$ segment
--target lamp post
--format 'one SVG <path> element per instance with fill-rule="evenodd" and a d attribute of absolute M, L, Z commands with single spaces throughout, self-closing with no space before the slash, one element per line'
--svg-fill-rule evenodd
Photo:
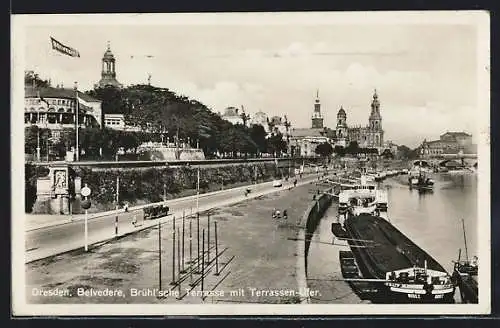
<path fill-rule="evenodd" d="M 197 213 L 199 213 L 199 197 L 200 181 L 200 169 L 198 166 L 197 173 L 197 192 L 196 201 Z"/>
<path fill-rule="evenodd" d="M 40 130 L 38 126 L 37 127 L 37 146 L 36 150 L 37 154 L 37 161 L 40 162 Z"/>
<path fill-rule="evenodd" d="M 75 101 L 75 116 L 76 126 L 75 130 L 76 136 L 76 142 L 75 148 L 76 154 L 75 159 L 76 157 L 76 161 L 79 161 L 79 109 L 78 92 L 77 87 L 78 89 L 78 83 L 74 81 Z"/>

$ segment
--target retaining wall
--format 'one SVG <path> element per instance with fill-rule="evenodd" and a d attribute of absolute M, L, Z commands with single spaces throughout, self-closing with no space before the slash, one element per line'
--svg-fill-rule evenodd
<path fill-rule="evenodd" d="M 300 226 L 297 238 L 297 257 L 296 276 L 299 290 L 305 290 L 307 287 L 307 257 L 310 245 L 311 237 L 315 230 L 320 220 L 323 216 L 325 212 L 332 203 L 333 197 L 331 194 L 332 189 L 327 189 L 318 195 L 314 195 L 315 199 L 310 204 L 298 224 Z M 300 301 L 302 303 L 310 303 L 310 299 L 309 297 Z"/>

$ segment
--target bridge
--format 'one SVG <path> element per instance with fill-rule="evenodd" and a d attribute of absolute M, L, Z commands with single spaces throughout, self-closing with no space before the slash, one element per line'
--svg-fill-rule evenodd
<path fill-rule="evenodd" d="M 414 161 L 414 165 L 433 166 L 444 166 L 450 162 L 455 162 L 460 165 L 464 165 L 477 166 L 477 154 L 440 154 L 439 156 L 435 156 L 427 159 L 417 160 L 419 161 Z"/>

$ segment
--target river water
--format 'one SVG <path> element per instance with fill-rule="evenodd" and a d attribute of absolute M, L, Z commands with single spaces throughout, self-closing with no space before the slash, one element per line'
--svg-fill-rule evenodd
<path fill-rule="evenodd" d="M 415 243 L 437 260 L 450 274 L 453 267 L 452 261 L 457 260 L 459 249 L 462 249 L 462 259 L 465 258 L 464 236 L 462 226 L 462 218 L 464 223 L 467 241 L 468 258 L 477 255 L 477 241 L 479 236 L 477 229 L 477 174 L 454 174 L 444 173 L 434 175 L 435 182 L 434 191 L 421 194 L 415 190 L 410 190 L 407 183 L 407 176 L 404 175 L 387 179 L 378 186 L 387 190 L 389 202 L 388 217 L 391 223 Z M 349 286 L 344 282 L 336 280 L 342 279 L 338 259 L 339 246 L 334 246 L 323 243 L 332 241 L 331 223 L 336 220 L 337 208 L 335 202 L 327 211 L 324 217 L 320 222 L 313 236 L 308 258 L 308 283 L 310 288 L 322 290 L 322 296 L 312 302 L 323 303 L 365 303 L 351 292 Z"/>

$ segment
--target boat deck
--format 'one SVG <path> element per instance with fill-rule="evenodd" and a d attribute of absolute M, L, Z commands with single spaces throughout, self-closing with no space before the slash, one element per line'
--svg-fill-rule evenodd
<path fill-rule="evenodd" d="M 410 268 L 415 266 L 424 267 L 424 261 L 427 261 L 427 268 L 435 271 L 445 272 L 444 268 L 428 254 L 416 245 L 397 229 L 384 219 L 379 217 L 366 214 L 360 214 L 362 215 L 349 217 L 345 222 L 345 228 L 349 235 L 354 239 L 365 240 L 363 241 L 349 241 L 350 246 L 366 246 L 362 248 L 358 247 L 352 248 L 365 278 L 373 278 L 384 279 L 387 272 Z"/>

